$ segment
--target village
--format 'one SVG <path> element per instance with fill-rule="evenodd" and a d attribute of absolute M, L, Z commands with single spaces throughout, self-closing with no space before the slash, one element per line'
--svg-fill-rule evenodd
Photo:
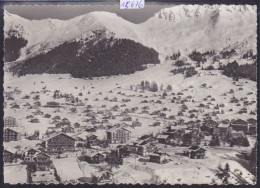
<path fill-rule="evenodd" d="M 177 178 L 181 168 L 195 167 L 198 171 L 196 177 L 192 174 L 195 183 L 202 180 L 208 183 L 216 183 L 220 184 L 230 182 L 237 184 L 255 182 L 254 176 L 243 166 L 241 161 L 248 163 L 251 153 L 255 149 L 257 120 L 256 119 L 256 96 L 251 92 L 242 95 L 238 92 L 245 92 L 238 81 L 233 83 L 233 88 L 225 91 L 218 98 L 205 92 L 198 98 L 194 98 L 191 93 L 196 89 L 191 84 L 177 92 L 171 85 L 159 85 L 156 92 L 147 91 L 145 85 L 153 85 L 145 80 L 135 85 L 122 86 L 116 82 L 113 90 L 107 89 L 96 89 L 94 85 L 85 86 L 79 84 L 73 88 L 59 90 L 54 86 L 48 89 L 47 78 L 46 74 L 42 80 L 30 81 L 32 88 L 22 89 L 17 86 L 5 85 L 4 95 L 5 99 L 4 106 L 5 111 L 4 124 L 4 157 L 5 173 L 17 173 L 21 175 L 17 180 L 9 180 L 19 183 L 122 183 L 126 182 L 133 183 L 185 183 L 185 179 Z M 229 173 L 222 173 L 222 177 L 218 175 L 219 166 L 227 166 L 232 169 L 232 163 L 234 170 Z M 56 82 L 69 82 L 70 78 L 63 76 L 55 75 Z M 212 87 L 205 82 L 199 86 L 200 90 L 206 90 Z M 144 178 L 138 181 L 136 177 L 140 175 Z M 210 170 L 205 168 L 213 164 Z M 171 172 L 173 177 L 168 176 Z M 240 98 L 238 96 L 248 96 Z"/>

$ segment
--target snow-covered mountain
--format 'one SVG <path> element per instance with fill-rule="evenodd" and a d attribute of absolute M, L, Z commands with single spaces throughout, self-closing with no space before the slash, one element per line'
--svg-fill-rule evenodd
<path fill-rule="evenodd" d="M 22 37 L 29 42 L 27 44 L 21 51 L 21 55 L 19 60 L 22 60 L 33 55 L 40 53 L 46 52 L 51 49 L 67 41 L 74 39 L 78 39 L 91 38 L 95 37 L 94 31 L 101 30 L 107 33 L 107 37 L 114 36 L 118 38 L 126 38 L 139 41 L 139 37 L 135 31 L 135 24 L 128 22 L 115 14 L 106 12 L 94 12 L 81 16 L 68 20 L 47 19 L 41 20 L 28 20 L 23 18 L 16 15 L 11 14 L 6 11 L 4 12 L 5 26 L 4 24 L 5 37 L 7 38 L 12 30 L 11 35 L 14 35 L 18 37 Z"/>
<path fill-rule="evenodd" d="M 67 41 L 76 40 L 88 39 L 96 37 L 94 31 L 103 31 L 106 37 L 124 38 L 139 42 L 146 46 L 154 48 L 163 57 L 179 50 L 189 52 L 195 49 L 203 51 L 212 50 L 219 50 L 230 47 L 245 48 L 245 51 L 249 49 L 256 50 L 256 28 L 257 24 L 256 19 L 256 6 L 244 5 L 180 5 L 163 9 L 145 22 L 140 24 L 134 24 L 120 17 L 113 13 L 103 12 L 93 12 L 68 20 L 47 19 L 41 20 L 28 20 L 16 15 L 11 14 L 6 11 L 4 13 L 4 18 L 5 22 L 4 26 L 5 36 L 7 38 L 13 35 L 24 38 L 28 43 L 21 49 L 19 60 L 23 60 L 41 53 L 45 53 L 53 48 L 62 44 Z"/>
<path fill-rule="evenodd" d="M 189 49 L 187 50 L 190 51 L 196 49 L 203 51 L 210 50 L 221 50 L 225 47 L 236 45 L 239 43 L 249 43 L 252 48 L 256 49 L 256 28 L 257 24 L 256 19 L 256 6 L 238 5 L 229 5 L 231 6 L 223 5 L 180 5 L 164 9 L 159 12 L 153 17 L 146 21 L 143 26 L 149 32 L 145 35 L 150 45 L 154 45 L 158 51 L 166 53 L 166 54 L 172 51 Z"/>

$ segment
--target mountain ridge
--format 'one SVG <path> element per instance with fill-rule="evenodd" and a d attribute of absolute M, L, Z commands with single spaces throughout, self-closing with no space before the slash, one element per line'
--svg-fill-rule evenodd
<path fill-rule="evenodd" d="M 155 49 L 159 53 L 160 61 L 163 62 L 165 58 L 175 52 L 180 51 L 184 54 L 188 54 L 195 49 L 203 52 L 211 50 L 219 51 L 230 48 L 236 48 L 239 53 L 244 53 L 250 49 L 256 52 L 256 6 L 244 5 L 179 5 L 163 9 L 155 14 L 155 15 L 143 23 L 137 24 L 132 23 L 120 17 L 113 13 L 101 11 L 93 12 L 73 18 L 69 20 L 48 19 L 38 20 L 29 20 L 13 14 L 4 11 L 5 21 L 4 29 L 6 42 L 9 36 L 15 36 L 19 39 L 20 37 L 24 38 L 26 42 L 18 46 L 16 50 L 19 49 L 14 57 L 20 56 L 17 59 L 13 58 L 14 63 L 23 61 L 34 57 L 40 54 L 44 54 L 65 43 L 74 40 L 79 41 L 90 40 L 94 37 L 98 37 L 93 33 L 101 31 L 108 40 L 111 36 L 116 39 L 128 39 L 140 43 L 146 47 Z"/>

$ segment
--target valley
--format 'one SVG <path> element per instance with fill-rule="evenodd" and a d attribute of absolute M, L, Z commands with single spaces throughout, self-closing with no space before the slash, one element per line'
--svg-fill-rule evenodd
<path fill-rule="evenodd" d="M 70 183 L 119 184 L 123 183 L 140 184 L 214 184 L 221 185 L 232 184 L 237 185 L 256 184 L 257 101 L 256 6 L 196 5 L 180 5 L 161 10 L 142 24 L 131 23 L 113 13 L 103 12 L 93 12 L 67 20 L 46 19 L 42 20 L 28 20 L 5 11 L 5 33 L 4 96 L 4 170 L 5 182 L 13 184 L 20 183 Z M 21 174 L 17 179 L 13 177 L 15 172 Z"/>

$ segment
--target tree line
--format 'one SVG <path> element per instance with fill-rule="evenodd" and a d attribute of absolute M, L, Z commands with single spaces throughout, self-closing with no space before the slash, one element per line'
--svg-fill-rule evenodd
<path fill-rule="evenodd" d="M 249 64 L 239 65 L 236 60 L 232 62 L 227 64 L 219 67 L 220 70 L 223 70 L 223 74 L 229 77 L 231 77 L 235 80 L 237 80 L 240 78 L 246 78 L 255 81 L 257 80 L 257 67 L 256 60 L 253 64 Z"/>
<path fill-rule="evenodd" d="M 84 44 L 84 48 L 82 51 L 82 44 L 76 41 L 66 42 L 50 51 L 44 54 L 41 54 L 34 57 L 14 66 L 11 70 L 21 76 L 28 74 L 36 74 L 47 73 L 56 74 L 69 73 L 74 77 L 91 77 L 106 76 L 124 74 L 130 74 L 136 71 L 146 69 L 145 64 L 156 64 L 160 63 L 158 56 L 159 54 L 154 49 L 146 47 L 141 44 L 128 39 L 117 39 L 112 38 L 108 39 L 102 39 L 97 42 L 96 40 L 90 41 Z"/>

